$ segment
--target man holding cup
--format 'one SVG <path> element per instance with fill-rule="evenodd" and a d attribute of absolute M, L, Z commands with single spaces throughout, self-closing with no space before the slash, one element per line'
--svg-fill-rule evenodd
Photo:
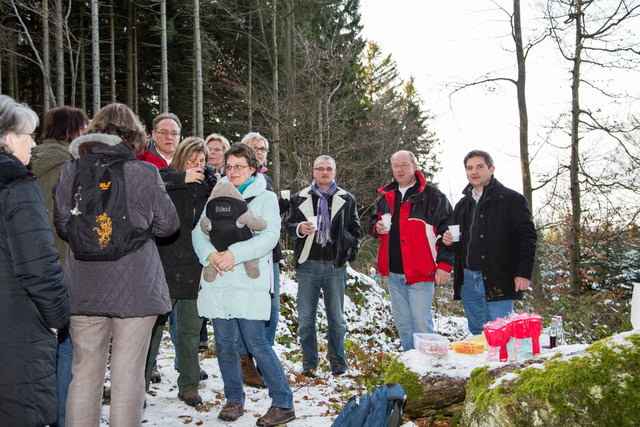
<path fill-rule="evenodd" d="M 344 309 L 344 294 L 346 283 L 346 264 L 355 260 L 362 234 L 354 196 L 335 184 L 336 162 L 331 156 L 321 155 L 315 159 L 313 169 L 314 180 L 311 185 L 292 196 L 290 213 L 283 224 L 288 234 L 295 241 L 294 258 L 298 281 L 298 333 L 301 342 L 303 357 L 303 374 L 308 377 L 314 377 L 318 364 L 318 355 L 316 329 L 316 314 L 321 290 L 323 294 L 328 324 L 328 349 L 331 371 L 334 376 L 343 375 L 347 368 L 344 356 L 344 341 L 346 326 L 343 315 Z"/>
<path fill-rule="evenodd" d="M 454 257 L 451 250 L 441 244 L 439 236 L 446 231 L 452 211 L 452 207 L 444 194 L 434 186 L 427 183 L 423 174 L 419 171 L 415 154 L 402 150 L 393 154 L 390 159 L 394 180 L 377 191 L 382 194 L 371 217 L 371 232 L 380 241 L 377 266 L 379 273 L 387 277 L 394 321 L 398 329 L 404 352 L 413 349 L 413 333 L 434 333 L 431 308 L 434 292 L 434 284 L 444 284 L 449 280 Z"/>
<path fill-rule="evenodd" d="M 454 299 L 461 299 L 468 321 L 469 330 L 474 335 L 482 333 L 485 324 L 499 317 L 506 317 L 513 311 L 514 300 L 523 298 L 523 291 L 529 288 L 535 256 L 537 235 L 526 197 L 504 186 L 493 177 L 495 168 L 491 157 L 486 151 L 474 150 L 465 155 L 464 163 L 469 183 L 463 191 L 464 197 L 455 206 L 452 223 L 458 225 L 461 234 L 457 243 L 451 231 L 444 232 L 443 241 L 444 245 L 453 245 L 455 253 Z"/>

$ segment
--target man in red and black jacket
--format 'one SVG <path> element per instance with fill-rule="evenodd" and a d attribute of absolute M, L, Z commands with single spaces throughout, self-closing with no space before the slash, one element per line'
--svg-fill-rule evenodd
<path fill-rule="evenodd" d="M 443 284 L 449 281 L 455 253 L 441 243 L 441 236 L 447 229 L 452 212 L 452 208 L 445 195 L 435 187 L 427 183 L 423 174 L 419 171 L 415 154 L 405 150 L 394 153 L 391 157 L 394 180 L 389 184 L 377 190 L 383 196 L 377 201 L 375 210 L 372 216 L 371 227 L 372 235 L 380 240 L 377 268 L 380 274 L 387 276 L 394 320 L 398 329 L 404 352 L 413 349 L 413 333 L 434 333 L 431 309 L 434 292 L 434 283 Z M 390 215 L 391 221 L 390 227 L 386 227 L 383 220 L 383 215 Z"/>

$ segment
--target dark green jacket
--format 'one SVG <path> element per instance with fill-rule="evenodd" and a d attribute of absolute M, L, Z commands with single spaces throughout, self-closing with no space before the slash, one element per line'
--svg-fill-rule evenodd
<path fill-rule="evenodd" d="M 54 244 L 60 255 L 60 263 L 63 267 L 66 261 L 67 247 L 67 243 L 59 237 L 53 224 L 53 188 L 59 182 L 60 169 L 63 163 L 73 158 L 68 149 L 69 143 L 62 141 L 51 139 L 47 139 L 33 150 L 30 166 L 42 190 L 54 238 Z"/>

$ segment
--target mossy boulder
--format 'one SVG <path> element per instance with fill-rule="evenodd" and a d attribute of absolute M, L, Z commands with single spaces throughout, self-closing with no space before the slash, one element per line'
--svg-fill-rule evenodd
<path fill-rule="evenodd" d="M 612 336 L 596 342 L 582 351 L 575 352 L 567 351 L 522 368 L 512 369 L 504 367 L 497 369 L 486 367 L 478 368 L 473 371 L 467 385 L 467 391 L 462 421 L 465 426 L 566 426 L 570 425 L 589 426 L 640 426 L 640 331 L 636 330 Z"/>

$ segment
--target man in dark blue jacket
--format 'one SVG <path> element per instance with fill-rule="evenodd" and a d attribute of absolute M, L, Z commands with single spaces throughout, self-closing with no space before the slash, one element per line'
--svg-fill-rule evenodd
<path fill-rule="evenodd" d="M 529 288 L 535 255 L 537 237 L 530 210 L 524 196 L 504 186 L 494 178 L 493 160 L 487 152 L 475 149 L 465 156 L 464 163 L 469 184 L 463 191 L 464 197 L 455 206 L 452 223 L 460 226 L 461 235 L 459 242 L 454 243 L 451 232 L 447 231 L 443 237 L 443 244 L 455 246 L 454 279 L 454 299 L 461 299 L 467 317 L 470 332 L 475 335 L 482 333 L 485 324 L 499 317 L 505 317 L 513 311 L 514 301 L 523 299 L 523 291 Z"/>

